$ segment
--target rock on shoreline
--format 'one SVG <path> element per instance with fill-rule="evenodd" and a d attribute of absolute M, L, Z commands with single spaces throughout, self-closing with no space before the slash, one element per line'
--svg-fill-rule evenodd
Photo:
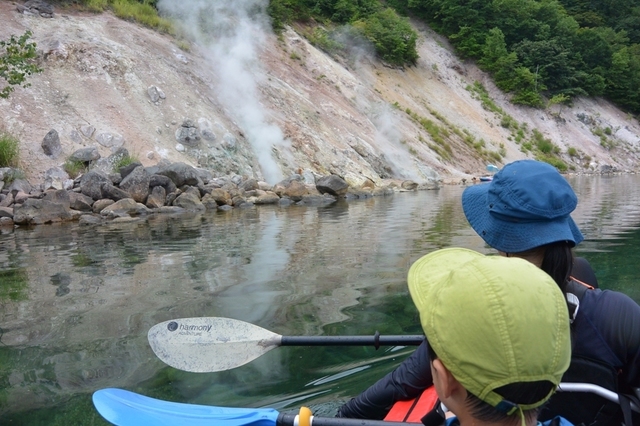
<path fill-rule="evenodd" d="M 78 221 L 82 224 L 99 224 L 107 220 L 126 221 L 143 215 L 249 208 L 259 205 L 274 204 L 285 206 L 294 204 L 319 205 L 334 203 L 340 198 L 353 199 L 392 194 L 396 192 L 438 188 L 437 182 L 419 184 L 412 181 L 387 181 L 382 186 L 354 188 L 338 175 L 319 176 L 310 171 L 300 171 L 274 185 L 237 175 L 214 178 L 210 171 L 178 162 L 146 167 L 136 162 L 120 168 L 119 173 L 108 173 L 103 169 L 96 167 L 72 180 L 61 167 L 47 170 L 45 182 L 35 186 L 24 179 L 14 177 L 21 175 L 16 169 L 0 168 L 0 226 L 27 226 L 69 221 Z M 5 181 L 12 181 L 5 189 Z"/>

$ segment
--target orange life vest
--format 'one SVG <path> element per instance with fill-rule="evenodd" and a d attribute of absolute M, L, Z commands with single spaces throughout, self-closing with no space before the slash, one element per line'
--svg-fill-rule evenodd
<path fill-rule="evenodd" d="M 438 399 L 434 386 L 430 386 L 418 397 L 412 400 L 398 401 L 394 404 L 384 420 L 389 421 L 413 423 L 421 423 L 421 419 L 436 406 Z"/>

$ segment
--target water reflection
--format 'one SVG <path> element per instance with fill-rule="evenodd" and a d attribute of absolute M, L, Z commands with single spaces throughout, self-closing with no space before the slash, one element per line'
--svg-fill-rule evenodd
<path fill-rule="evenodd" d="M 284 335 L 339 335 L 420 333 L 418 320 L 406 288 L 406 274 L 412 262 L 423 254 L 442 247 L 459 246 L 492 253 L 468 225 L 459 204 L 462 187 L 450 186 L 437 191 L 399 194 L 319 207 L 269 207 L 183 216 L 159 216 L 129 223 L 113 223 L 97 228 L 68 223 L 0 233 L 0 424 L 104 424 L 91 408 L 90 393 L 102 387 L 122 387 L 165 399 L 215 405 L 287 408 L 305 403 L 328 415 L 344 399 L 355 394 L 396 365 L 412 348 L 279 348 L 238 369 L 218 373 L 196 374 L 171 369 L 157 360 L 147 344 L 146 332 L 153 324 L 177 317 L 224 316 L 248 321 Z M 576 251 L 593 263 L 603 287 L 619 289 L 640 300 L 634 265 L 640 263 L 640 205 L 639 181 L 635 176 L 571 178 L 581 201 L 574 217 L 588 238 Z"/>

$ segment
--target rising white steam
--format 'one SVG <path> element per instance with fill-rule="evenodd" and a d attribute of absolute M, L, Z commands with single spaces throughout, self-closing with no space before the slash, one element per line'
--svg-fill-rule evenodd
<path fill-rule="evenodd" d="M 385 160 L 392 170 L 394 177 L 421 181 L 435 178 L 435 173 L 427 167 L 418 163 L 415 157 L 410 154 L 402 139 L 402 133 L 399 129 L 399 120 L 390 104 L 376 100 L 371 96 L 374 86 L 372 77 L 366 70 L 371 68 L 362 65 L 367 62 L 374 63 L 378 61 L 375 57 L 375 48 L 371 43 L 346 26 L 332 33 L 332 38 L 344 47 L 348 63 L 360 78 L 360 82 L 364 84 L 363 88 L 357 91 L 356 102 L 358 109 L 370 119 L 376 130 L 375 139 L 375 145 L 379 152 L 384 153 Z"/>
<path fill-rule="evenodd" d="M 419 180 L 426 179 L 415 167 L 415 161 L 406 148 L 402 144 L 402 135 L 398 128 L 398 120 L 390 106 L 386 103 L 372 104 L 368 110 L 368 115 L 376 129 L 376 144 L 385 154 L 386 158 L 394 173 L 394 175 L 405 179 Z"/>
<path fill-rule="evenodd" d="M 261 65 L 259 61 L 259 51 L 267 33 L 271 31 L 267 12 L 268 0 L 160 0 L 157 5 L 161 13 L 175 19 L 185 33 L 206 50 L 212 67 L 217 77 L 217 93 L 219 102 L 227 108 L 235 120 L 239 123 L 252 146 L 260 164 L 265 181 L 275 183 L 283 179 L 283 174 L 272 155 L 273 148 L 288 152 L 289 145 L 278 126 L 268 122 L 264 107 L 260 102 L 257 82 L 261 74 Z"/>

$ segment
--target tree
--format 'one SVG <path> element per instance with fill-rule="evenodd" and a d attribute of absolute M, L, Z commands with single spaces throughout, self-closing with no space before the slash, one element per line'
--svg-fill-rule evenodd
<path fill-rule="evenodd" d="M 612 65 L 608 72 L 606 93 L 613 101 L 635 113 L 640 112 L 640 45 L 635 44 L 628 47 L 625 47 L 614 53 L 612 57 Z"/>
<path fill-rule="evenodd" d="M 572 62 L 572 57 L 571 52 L 562 39 L 553 38 L 544 40 L 536 41 L 525 40 L 513 47 L 523 65 L 531 70 L 536 70 L 537 80 L 544 83 L 554 94 L 562 92 L 569 89 L 574 89 L 576 86 L 575 68 Z"/>
<path fill-rule="evenodd" d="M 0 92 L 0 98 L 8 98 L 15 85 L 19 85 L 27 88 L 30 84 L 26 82 L 27 76 L 43 71 L 35 64 L 36 50 L 36 44 L 27 42 L 33 33 L 27 30 L 23 35 L 17 38 L 13 34 L 9 40 L 0 41 L 0 77 L 8 83 Z"/>
<path fill-rule="evenodd" d="M 511 100 L 513 103 L 535 107 L 542 107 L 543 105 L 542 98 L 539 92 L 546 90 L 546 87 L 538 81 L 538 77 L 537 73 L 533 73 L 526 67 L 519 67 L 515 69 L 515 74 L 514 78 L 515 82 L 513 90 L 515 94 Z"/>
<path fill-rule="evenodd" d="M 495 72 L 499 69 L 498 62 L 500 59 L 508 55 L 508 53 L 503 32 L 499 28 L 495 28 L 490 29 L 485 39 L 484 45 L 482 48 L 482 56 L 478 61 L 479 65 L 490 72 Z"/>
<path fill-rule="evenodd" d="M 417 35 L 406 18 L 401 18 L 392 8 L 386 8 L 353 23 L 353 27 L 363 35 L 367 39 L 372 42 L 378 55 L 382 60 L 395 65 L 414 65 L 419 57 L 416 48 Z"/>

